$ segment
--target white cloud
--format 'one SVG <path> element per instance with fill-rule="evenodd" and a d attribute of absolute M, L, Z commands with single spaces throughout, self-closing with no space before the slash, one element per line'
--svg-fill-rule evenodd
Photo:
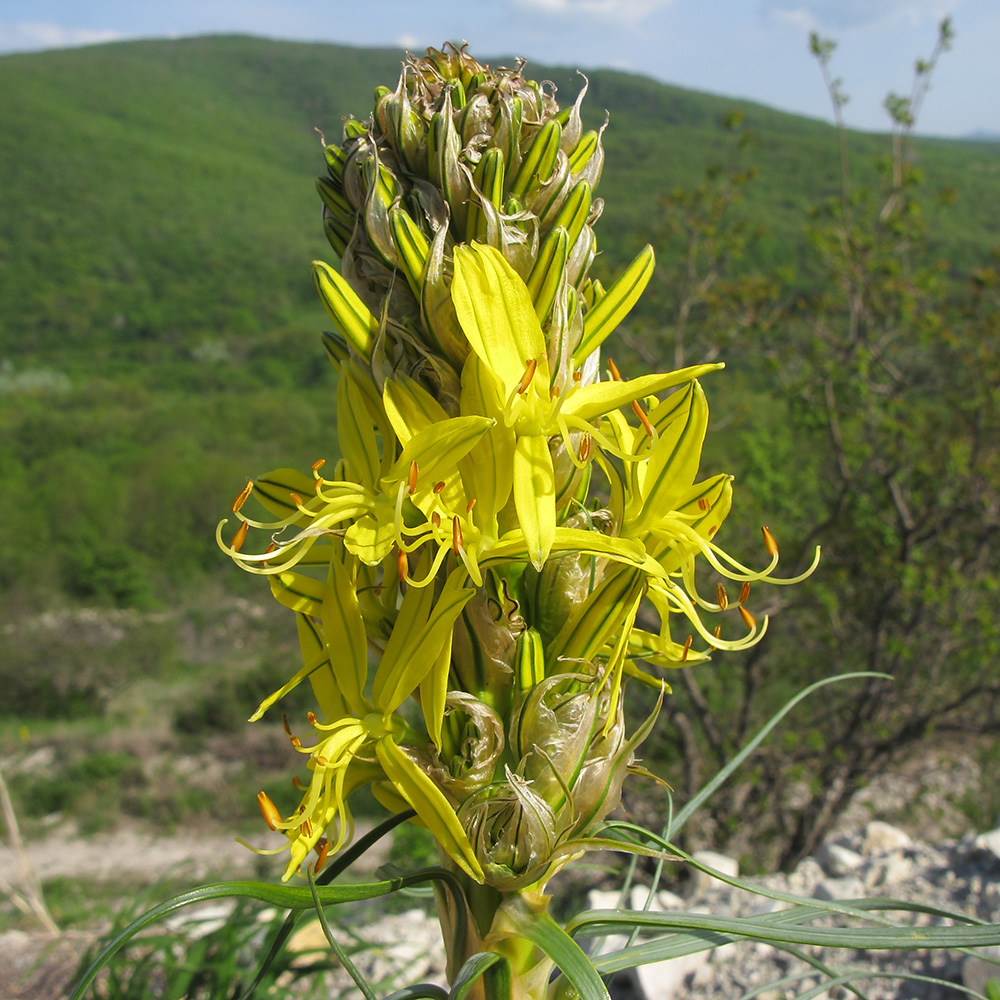
<path fill-rule="evenodd" d="M 123 37 L 120 33 L 113 31 L 68 28 L 54 24 L 25 22 L 15 23 L 0 22 L 0 51 L 29 51 L 41 49 L 66 48 L 117 40 Z"/>
<path fill-rule="evenodd" d="M 632 26 L 636 25 L 653 12 L 671 5 L 674 0 L 514 0 L 515 4 L 520 7 L 555 15 L 585 15 L 601 19 L 612 20 Z"/>
<path fill-rule="evenodd" d="M 956 5 L 955 0 L 799 0 L 791 4 L 783 0 L 763 0 L 763 9 L 773 19 L 808 30 L 846 30 L 858 28 L 883 27 L 904 22 L 917 26 L 927 22 L 941 21 Z"/>

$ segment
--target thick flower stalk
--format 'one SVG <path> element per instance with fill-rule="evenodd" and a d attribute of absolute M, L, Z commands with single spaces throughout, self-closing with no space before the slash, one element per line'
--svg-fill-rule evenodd
<path fill-rule="evenodd" d="M 561 113 L 551 92 L 512 70 L 491 71 L 457 49 L 409 60 L 394 91 L 380 90 L 371 119 L 346 123 L 343 144 L 325 146 L 328 175 L 319 181 L 327 233 L 341 265 L 314 264 L 317 288 L 337 329 L 325 342 L 339 373 L 337 411 L 340 458 L 329 472 L 321 459 L 307 472 L 281 468 L 248 484 L 232 507 L 240 525 L 233 535 L 219 528 L 219 543 L 244 570 L 268 577 L 275 598 L 296 613 L 303 666 L 253 714 L 255 719 L 307 678 L 318 700 L 306 732 L 287 726 L 307 775 L 298 804 L 280 811 L 262 792 L 261 809 L 290 852 L 285 880 L 344 845 L 351 836 L 350 794 L 364 784 L 392 811 L 412 808 L 466 888 L 467 921 L 451 907 L 442 911 L 453 972 L 475 950 L 496 950 L 510 959 L 521 995 L 543 995 L 551 964 L 517 936 L 519 911 L 545 908 L 544 886 L 557 871 L 589 849 L 608 846 L 598 835 L 656 713 L 635 733 L 626 733 L 622 694 L 628 678 L 669 692 L 657 668 L 682 666 L 755 643 L 767 627 L 746 609 L 752 583 L 775 580 L 778 548 L 765 528 L 766 566 L 754 571 L 732 558 L 714 541 L 731 505 L 731 476 L 697 477 L 709 410 L 698 380 L 723 366 L 714 364 L 623 380 L 610 359 L 602 369 L 599 347 L 640 296 L 652 269 L 648 247 L 607 291 L 589 275 L 601 202 L 593 196 L 603 161 L 600 132 L 582 130 L 580 102 Z M 717 579 L 710 598 L 699 591 L 707 571 Z M 252 495 L 265 513 L 251 518 L 246 503 Z"/>

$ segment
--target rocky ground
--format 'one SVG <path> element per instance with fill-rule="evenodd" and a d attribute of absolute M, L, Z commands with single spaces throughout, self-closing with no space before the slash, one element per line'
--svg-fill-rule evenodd
<path fill-rule="evenodd" d="M 874 896 L 916 901 L 1000 923 L 1000 828 L 987 834 L 955 833 L 962 820 L 950 805 L 956 788 L 984 778 L 960 761 L 928 772 L 920 768 L 881 779 L 859 797 L 815 857 L 806 858 L 794 872 L 758 879 L 760 885 L 808 898 L 832 900 Z M 771 1000 L 805 996 L 820 980 L 805 963 L 765 943 L 733 944 L 620 976 L 613 985 L 619 1000 L 730 1000 L 749 995 Z M 190 876 L 192 883 L 208 877 L 246 875 L 252 871 L 253 857 L 224 837 L 156 838 L 122 830 L 68 846 L 65 833 L 28 846 L 30 864 L 48 876 L 85 871 L 95 878 L 118 879 L 144 872 L 150 880 L 170 872 Z M 961 996 L 959 983 L 981 991 L 988 975 L 1000 975 L 1000 967 L 957 953 L 896 954 L 872 951 L 815 955 L 838 969 L 863 968 L 880 976 L 860 983 L 870 1000 L 952 1000 Z M 79 958 L 96 935 L 74 931 L 56 938 L 24 929 L 0 933 L 0 997 L 4 1000 L 57 1000 L 65 996 Z M 373 946 L 355 958 L 366 975 L 382 981 L 392 974 L 397 982 L 444 981 L 443 956 L 435 921 L 422 909 L 386 917 L 359 932 Z M 771 911 L 784 904 L 747 893 L 699 875 L 686 882 L 683 897 L 659 891 L 650 904 L 655 909 L 737 916 Z M 325 946 L 318 925 L 305 923 L 290 945 L 305 954 Z M 328 997 L 355 996 L 356 989 L 341 969 L 329 976 Z M 872 816 L 899 816 L 914 800 L 923 804 L 915 824 L 889 824 Z M 707 865 L 736 875 L 737 862 L 724 856 L 705 854 Z M 0 881 L 16 881 L 16 862 L 0 850 Z M 940 979 L 954 986 L 892 978 L 889 974 L 897 970 Z M 635 909 L 644 907 L 649 892 L 637 885 L 630 900 Z M 618 897 L 596 894 L 589 905 L 602 908 L 616 903 Z M 200 921 L 223 914 L 206 911 L 190 915 Z M 370 856 L 368 868 L 374 868 L 384 857 Z M 847 992 L 818 992 L 834 1000 Z"/>

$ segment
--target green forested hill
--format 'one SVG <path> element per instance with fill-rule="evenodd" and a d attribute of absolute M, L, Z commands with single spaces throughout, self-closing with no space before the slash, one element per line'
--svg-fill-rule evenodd
<path fill-rule="evenodd" d="M 320 230 L 312 177 L 322 166 L 315 127 L 338 137 L 342 115 L 367 115 L 376 83 L 395 83 L 402 53 L 235 37 L 133 42 L 0 58 L 0 176 L 4 181 L 0 213 L 0 347 L 7 358 L 89 359 L 142 355 L 164 360 L 179 349 L 227 338 L 253 338 L 277 324 L 301 318 L 320 323 L 306 267 L 312 257 L 329 253 Z M 596 126 L 609 111 L 601 248 L 612 263 L 625 257 L 643 239 L 659 196 L 678 184 L 694 184 L 708 163 L 725 155 L 725 135 L 719 119 L 735 102 L 681 90 L 619 72 L 593 71 L 585 107 L 588 124 Z M 838 188 L 838 168 L 834 130 L 822 124 L 746 104 L 747 124 L 760 143 L 753 156 L 761 171 L 746 213 L 769 230 L 758 251 L 777 263 L 796 264 L 805 209 Z M 949 221 L 950 254 L 962 260 L 987 247 L 1000 227 L 1000 149 L 997 145 L 924 141 L 917 148 L 934 185 L 954 187 L 959 199 Z M 528 66 L 531 76 L 554 79 L 565 103 L 581 83 L 575 72 Z M 857 163 L 867 164 L 886 144 L 880 137 L 854 136 Z"/>
<path fill-rule="evenodd" d="M 367 116 L 375 84 L 396 82 L 402 52 L 229 37 L 132 42 L 0 58 L 0 521 L 19 543 L 0 564 L 0 592 L 130 602 L 155 600 L 158 586 L 220 563 L 211 535 L 214 524 L 246 477 L 274 465 L 332 457 L 332 383 L 317 337 L 326 322 L 310 281 L 309 260 L 329 255 L 312 178 L 324 167 L 316 127 L 337 139 L 344 115 Z M 656 221 L 658 199 L 677 185 L 695 186 L 709 163 L 725 159 L 732 142 L 720 120 L 736 103 L 604 70 L 592 72 L 583 115 L 588 126 L 599 126 L 608 111 L 607 160 L 600 191 L 608 205 L 598 228 L 605 276 L 643 244 Z M 758 140 L 751 157 L 761 172 L 740 211 L 767 228 L 753 266 L 798 265 L 808 207 L 838 191 L 837 138 L 830 126 L 745 104 L 746 123 Z M 962 265 L 982 258 L 1000 230 L 1000 145 L 923 141 L 915 147 L 934 187 L 951 186 L 958 200 L 937 236 L 943 253 Z M 573 70 L 528 66 L 531 76 L 555 81 L 564 104 L 573 100 L 582 80 Z M 851 136 L 855 163 L 862 172 L 886 146 L 884 137 Z M 677 249 L 658 246 L 661 261 Z"/>

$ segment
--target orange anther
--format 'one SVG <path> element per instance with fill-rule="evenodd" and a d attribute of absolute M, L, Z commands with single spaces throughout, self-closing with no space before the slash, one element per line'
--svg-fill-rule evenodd
<path fill-rule="evenodd" d="M 769 556 L 773 558 L 778 555 L 778 547 L 775 539 L 767 526 L 762 526 L 762 532 L 766 549 Z"/>
<path fill-rule="evenodd" d="M 712 526 L 708 530 L 708 535 L 711 536 L 715 534 L 719 529 L 720 525 L 717 524 Z"/>
<path fill-rule="evenodd" d="M 558 398 L 560 395 L 560 391 L 558 385 L 553 385 L 550 389 L 550 399 Z"/>
<path fill-rule="evenodd" d="M 317 716 L 311 710 L 307 712 L 307 718 L 310 724 L 315 726 L 318 721 Z"/>
<path fill-rule="evenodd" d="M 295 789 L 301 791 L 304 787 L 301 781 L 297 775 L 292 777 L 292 784 Z"/>
<path fill-rule="evenodd" d="M 471 513 L 475 506 L 477 501 L 475 497 L 468 502 L 466 510 L 467 515 Z"/>
<path fill-rule="evenodd" d="M 234 501 L 232 505 L 232 511 L 235 513 L 240 510 L 252 492 L 253 486 L 253 481 L 249 479 L 247 483 L 244 487 Z"/>
<path fill-rule="evenodd" d="M 716 639 L 718 639 L 721 637 L 721 633 L 722 627 L 720 623 L 718 626 L 717 624 L 714 630 L 713 629 L 713 634 Z"/>
<path fill-rule="evenodd" d="M 580 442 L 579 455 L 579 459 L 582 463 L 588 461 L 592 453 L 592 439 L 590 433 L 584 433 Z"/>
<path fill-rule="evenodd" d="M 291 729 L 288 720 L 287 713 L 282 712 L 282 722 L 284 730 L 288 736 L 292 735 Z"/>
<path fill-rule="evenodd" d="M 326 461 L 325 459 L 320 459 L 312 464 L 311 468 L 314 473 L 317 472 L 325 465 Z"/>
<path fill-rule="evenodd" d="M 680 660 L 681 662 L 685 662 L 693 642 L 693 635 L 689 634 L 684 644 Z"/>
<path fill-rule="evenodd" d="M 436 483 L 433 489 L 434 494 L 440 494 L 444 489 L 446 485 L 444 481 L 440 481 Z"/>
<path fill-rule="evenodd" d="M 308 837 L 312 835 L 313 829 L 310 819 L 304 819 L 300 826 L 300 830 L 304 835 Z"/>
<path fill-rule="evenodd" d="M 404 550 L 400 549 L 397 556 L 397 572 L 399 581 L 404 583 L 407 579 L 409 574 L 409 567 L 407 554 Z"/>
<path fill-rule="evenodd" d="M 452 544 L 453 552 L 458 556 L 460 548 L 464 547 L 464 543 L 461 526 L 457 517 L 453 519 L 453 540 Z"/>
<path fill-rule="evenodd" d="M 518 384 L 516 390 L 519 394 L 524 393 L 528 388 L 537 368 L 538 360 L 533 358 L 526 361 L 526 370 Z"/>
<path fill-rule="evenodd" d="M 638 401 L 634 400 L 631 403 L 633 410 L 639 419 L 648 436 L 653 437 L 653 428 L 647 416 Z"/>
<path fill-rule="evenodd" d="M 572 378 L 575 383 L 579 383 L 582 379 L 582 370 L 578 369 L 573 372 Z"/>
<path fill-rule="evenodd" d="M 721 582 L 717 584 L 717 602 L 721 610 L 725 611 L 728 607 L 729 604 L 728 595 L 723 584 Z"/>
<path fill-rule="evenodd" d="M 750 582 L 744 582 L 740 591 L 738 603 L 742 605 L 746 602 L 750 595 L 751 587 Z"/>
<path fill-rule="evenodd" d="M 756 629 L 756 620 L 752 614 L 742 605 L 739 606 L 739 611 L 744 621 L 751 630 Z"/>
<path fill-rule="evenodd" d="M 416 460 L 412 460 L 410 466 L 407 483 L 409 494 L 412 495 L 415 491 L 417 483 L 418 471 L 418 465 Z"/>
<path fill-rule="evenodd" d="M 330 848 L 329 842 L 326 837 L 322 837 L 316 842 L 315 849 L 318 857 L 312 868 L 313 875 L 318 874 L 324 865 Z"/>
<path fill-rule="evenodd" d="M 609 357 L 607 361 L 608 368 L 612 376 L 615 381 L 623 381 L 622 377 L 617 367 L 611 358 Z"/>
<path fill-rule="evenodd" d="M 265 550 L 265 554 L 269 554 L 277 549 L 277 543 L 272 541 Z"/>
<path fill-rule="evenodd" d="M 301 496 L 294 492 L 290 492 L 290 498 L 297 508 L 303 506 L 303 501 Z"/>
<path fill-rule="evenodd" d="M 709 500 L 704 497 L 698 498 L 698 505 L 699 509 L 708 512 L 711 508 L 711 504 Z"/>
<path fill-rule="evenodd" d="M 258 805 L 265 821 L 271 830 L 277 829 L 277 824 L 282 822 L 281 815 L 276 806 L 266 793 L 262 789 L 257 796 Z"/>
<path fill-rule="evenodd" d="M 314 759 L 316 764 L 321 767 L 326 767 L 329 762 L 328 758 L 322 755 L 317 755 Z"/>
<path fill-rule="evenodd" d="M 231 546 L 232 551 L 237 552 L 241 549 L 248 531 L 249 525 L 246 521 L 243 521 L 237 530 L 232 541 Z"/>
<path fill-rule="evenodd" d="M 434 527 L 439 527 L 441 523 L 441 517 L 439 511 L 433 511 L 431 515 L 431 522 Z"/>

